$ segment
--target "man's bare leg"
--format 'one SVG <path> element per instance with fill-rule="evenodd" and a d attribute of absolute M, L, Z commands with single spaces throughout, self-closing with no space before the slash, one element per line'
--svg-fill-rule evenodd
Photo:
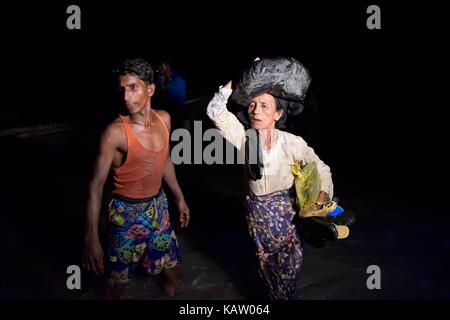
<path fill-rule="evenodd" d="M 163 292 L 164 296 L 174 297 L 172 296 L 174 296 L 179 284 L 181 277 L 181 265 L 177 265 L 177 266 L 169 269 L 165 269 L 162 273 L 163 273 Z"/>
<path fill-rule="evenodd" d="M 104 288 L 103 297 L 101 297 L 105 300 L 120 300 L 120 298 L 126 286 L 126 284 L 105 284 Z"/>

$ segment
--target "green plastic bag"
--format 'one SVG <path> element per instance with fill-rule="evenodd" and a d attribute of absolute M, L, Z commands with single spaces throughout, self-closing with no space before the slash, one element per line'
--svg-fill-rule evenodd
<path fill-rule="evenodd" d="M 314 162 L 309 163 L 303 166 L 298 160 L 292 167 L 292 172 L 294 176 L 294 181 L 296 193 L 296 202 L 300 209 L 300 215 L 307 212 L 312 209 L 319 195 L 321 187 L 320 182 L 320 177 L 317 168 L 316 163 Z"/>

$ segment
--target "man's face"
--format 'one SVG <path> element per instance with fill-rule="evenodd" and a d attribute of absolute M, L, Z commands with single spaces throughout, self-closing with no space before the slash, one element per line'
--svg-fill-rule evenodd
<path fill-rule="evenodd" d="M 141 112 L 149 103 L 154 92 L 155 87 L 154 84 L 147 85 L 144 81 L 135 76 L 130 74 L 127 74 L 119 77 L 120 86 L 123 90 L 125 104 L 130 114 L 137 113 Z"/>
<path fill-rule="evenodd" d="M 250 103 L 248 107 L 248 112 L 250 120 L 251 127 L 255 129 L 271 129 L 275 128 L 275 122 L 280 119 L 283 111 L 277 111 L 275 98 L 269 94 L 265 93 L 260 95 L 253 98 Z"/>

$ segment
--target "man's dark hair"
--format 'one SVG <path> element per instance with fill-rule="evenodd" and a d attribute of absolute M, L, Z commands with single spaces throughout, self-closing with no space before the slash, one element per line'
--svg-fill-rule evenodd
<path fill-rule="evenodd" d="M 154 74 L 153 70 L 151 66 L 148 62 L 141 58 L 131 58 L 133 59 L 128 59 L 124 61 L 114 70 L 114 74 L 118 76 L 122 76 L 127 74 L 135 76 L 142 80 L 147 84 L 152 84 L 154 81 Z"/>

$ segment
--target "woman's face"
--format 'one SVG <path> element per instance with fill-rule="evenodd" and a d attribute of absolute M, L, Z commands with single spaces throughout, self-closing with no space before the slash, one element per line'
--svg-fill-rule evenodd
<path fill-rule="evenodd" d="M 275 128 L 275 122 L 279 120 L 282 115 L 283 111 L 277 111 L 275 98 L 269 94 L 265 93 L 260 95 L 253 98 L 250 103 L 248 107 L 248 112 L 250 120 L 251 127 L 255 129 L 271 129 Z"/>

